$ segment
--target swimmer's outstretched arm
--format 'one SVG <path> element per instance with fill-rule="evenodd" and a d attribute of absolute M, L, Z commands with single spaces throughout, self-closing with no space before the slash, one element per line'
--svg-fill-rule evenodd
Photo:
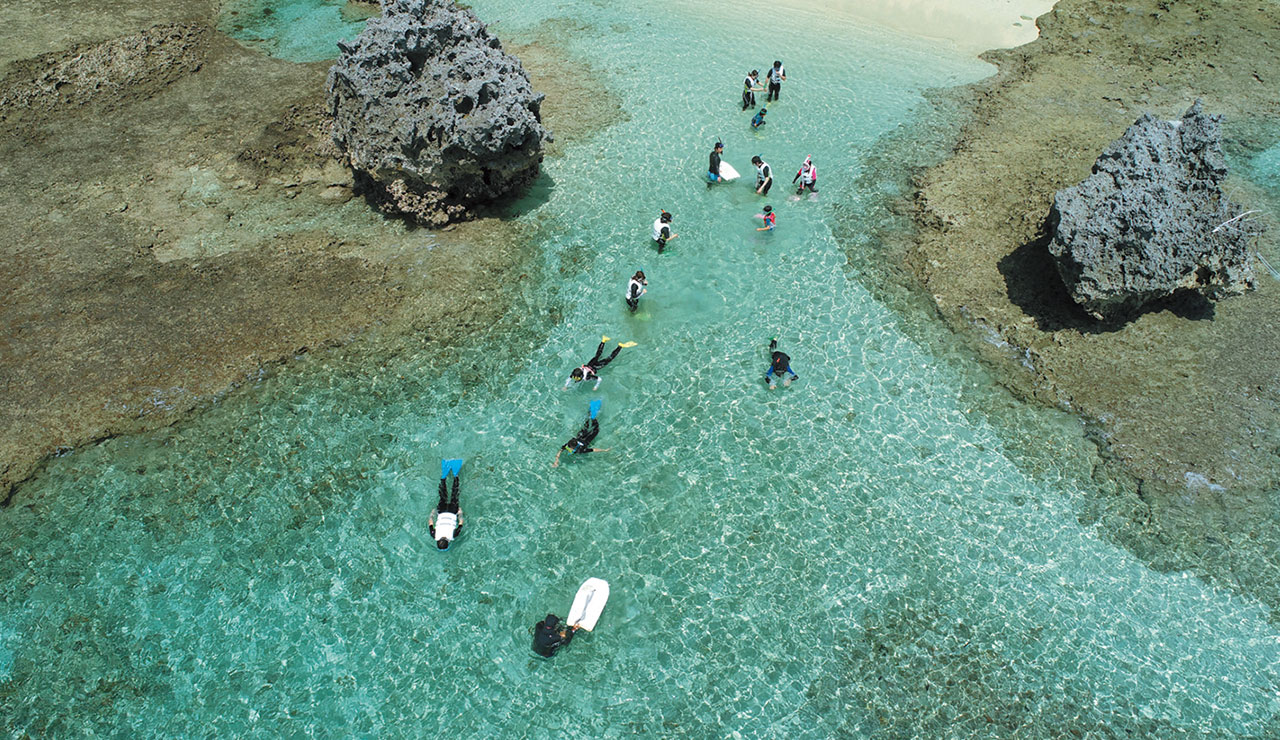
<path fill-rule="evenodd" d="M 558 452 L 553 463 L 553 467 L 558 467 L 558 465 L 561 454 L 564 450 L 563 446 Z"/>

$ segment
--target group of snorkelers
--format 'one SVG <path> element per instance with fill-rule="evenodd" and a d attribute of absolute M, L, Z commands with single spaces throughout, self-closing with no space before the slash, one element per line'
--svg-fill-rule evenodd
<path fill-rule="evenodd" d="M 445 461 L 439 486 L 439 502 L 429 521 L 429 530 L 439 549 L 445 550 L 462 531 L 463 522 L 459 501 L 461 460 Z M 532 628 L 533 650 L 541 656 L 550 657 L 559 649 L 571 642 L 579 627 L 567 623 L 554 614 L 549 614 Z M 564 391 L 579 382 L 592 381 L 592 391 L 598 390 L 602 381 L 600 370 L 609 365 L 624 348 L 635 346 L 637 342 L 619 342 L 607 356 L 604 351 L 611 338 L 603 335 L 592 358 L 570 371 L 563 387 Z M 599 419 L 600 399 L 589 403 L 588 417 L 575 435 L 558 450 L 552 465 L 557 468 L 562 455 L 567 452 L 571 455 L 605 452 L 611 449 L 592 446 L 600 431 Z M 800 378 L 791 368 L 789 355 L 779 350 L 776 337 L 768 343 L 769 364 L 764 374 L 765 383 L 770 390 L 775 389 L 779 378 L 786 387 Z M 673 229 L 673 215 L 663 209 L 652 225 L 652 237 L 661 255 L 668 243 L 679 236 Z M 637 311 L 640 298 L 647 293 L 648 282 L 644 271 L 638 269 L 628 281 L 624 297 L 627 308 L 632 314 Z M 792 181 L 799 184 L 797 196 L 808 190 L 816 194 L 817 173 L 811 157 L 807 157 Z M 756 168 L 756 193 L 766 196 L 773 185 L 772 168 L 759 156 L 753 156 L 752 163 Z M 742 103 L 744 111 L 756 106 L 755 93 L 765 91 L 760 85 L 758 72 L 754 70 L 745 78 Z M 781 61 L 776 61 L 768 74 L 768 103 L 780 98 L 781 83 L 787 79 Z M 717 141 L 709 156 L 708 185 L 721 181 L 720 168 L 723 143 Z M 759 217 L 765 222 L 759 231 L 772 230 L 777 222 L 771 206 L 765 205 Z M 763 124 L 767 109 L 762 107 L 751 123 L 755 129 Z M 452 476 L 452 489 L 447 483 Z"/>

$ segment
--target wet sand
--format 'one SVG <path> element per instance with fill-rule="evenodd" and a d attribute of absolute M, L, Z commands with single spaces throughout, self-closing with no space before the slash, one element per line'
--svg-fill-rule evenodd
<path fill-rule="evenodd" d="M 1280 485 L 1280 336 L 1280 285 L 1260 269 L 1258 291 L 1211 306 L 1171 302 L 1122 325 L 1100 326 L 1072 305 L 1046 256 L 1043 222 L 1055 191 L 1086 178 L 1097 155 L 1144 111 L 1175 119 L 1199 96 L 1208 111 L 1228 116 L 1228 133 L 1280 115 L 1274 83 L 1280 76 L 1280 6 L 1198 2 L 1064 0 L 1039 21 L 1042 38 L 1024 47 L 984 55 L 1001 69 L 995 77 L 954 94 L 973 114 L 948 159 L 917 177 L 913 211 L 920 233 L 901 256 L 944 320 L 971 343 L 1010 388 L 1023 396 L 1077 412 L 1087 419 L 1106 460 L 1095 476 L 1118 481 L 1113 495 L 1101 497 L 1081 516 L 1162 569 L 1191 569 L 1280 607 L 1280 529 L 1275 525 L 1273 493 Z M 1237 199 L 1254 208 L 1268 208 L 1236 181 Z"/>
<path fill-rule="evenodd" d="M 0 98 L 6 99 L 0 137 L 0 292 L 7 296 L 0 314 L 0 503 L 50 455 L 105 437 L 168 425 L 276 364 L 309 350 L 379 336 L 390 342 L 457 342 L 492 322 L 504 310 L 503 283 L 524 279 L 519 267 L 531 254 L 529 229 L 497 216 L 431 234 L 379 216 L 353 191 L 350 175 L 334 163 L 322 110 L 327 63 L 292 64 L 249 50 L 215 31 L 217 2 L 171 4 L 160 18 L 146 5 L 107 8 L 84 2 L 58 8 L 58 24 L 17 26 L 0 34 L 7 56 L 0 60 Z M 619 106 L 580 64 L 571 79 L 557 72 L 570 66 L 553 46 L 518 47 L 537 89 L 548 95 L 543 115 L 563 142 L 607 124 Z M 47 80 L 49 68 L 81 57 L 88 61 Z M 151 27 L 157 20 L 180 25 L 181 33 Z"/>

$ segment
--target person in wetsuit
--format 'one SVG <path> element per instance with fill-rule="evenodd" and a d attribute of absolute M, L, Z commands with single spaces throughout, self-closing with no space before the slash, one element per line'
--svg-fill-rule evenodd
<path fill-rule="evenodd" d="M 757 129 L 766 124 L 765 116 L 767 115 L 767 108 L 762 107 L 759 112 L 755 115 L 751 121 L 751 125 L 753 129 Z"/>
<path fill-rule="evenodd" d="M 742 110 L 745 111 L 756 106 L 755 92 L 765 91 L 759 84 L 759 74 L 758 70 L 753 70 L 744 78 L 744 88 L 742 96 Z"/>
<path fill-rule="evenodd" d="M 659 218 L 654 222 L 652 234 L 653 240 L 658 244 L 658 254 L 662 253 L 666 245 L 670 240 L 674 240 L 679 235 L 672 232 L 671 225 L 673 218 L 672 214 L 662 210 Z"/>
<path fill-rule="evenodd" d="M 573 454 L 582 454 L 607 451 L 612 448 L 593 448 L 589 446 L 599 432 L 598 419 L 588 418 L 574 437 L 563 445 L 557 453 L 553 467 L 557 467 L 561 454 L 567 451 Z"/>
<path fill-rule="evenodd" d="M 763 161 L 761 157 L 757 155 L 752 158 L 752 164 L 755 165 L 757 172 L 757 186 L 756 190 L 757 194 L 767 195 L 772 185 L 773 180 L 771 168 L 769 164 Z"/>
<path fill-rule="evenodd" d="M 436 510 L 432 512 L 429 522 L 429 531 L 439 550 L 447 550 L 454 539 L 460 535 L 463 524 L 459 503 L 460 473 L 456 473 L 453 477 L 451 498 L 447 489 L 447 476 L 441 478 L 439 486 L 439 500 Z"/>
<path fill-rule="evenodd" d="M 579 628 L 575 626 L 568 626 L 554 614 L 549 614 L 536 624 L 533 633 L 533 650 L 539 655 L 545 657 L 552 657 L 558 649 L 569 643 Z"/>
<path fill-rule="evenodd" d="M 802 165 L 793 179 L 793 185 L 799 180 L 799 186 L 796 192 L 797 195 L 802 195 L 807 188 L 813 193 L 817 193 L 816 183 L 817 179 L 816 166 L 811 162 L 811 157 L 807 156 Z"/>
<path fill-rule="evenodd" d="M 789 364 L 790 359 L 788 355 L 777 350 L 777 342 L 775 337 L 770 341 L 769 348 L 771 355 L 771 364 L 764 377 L 770 390 L 775 388 L 776 378 L 788 373 L 790 377 L 784 380 L 784 387 L 789 386 L 791 382 L 798 379 L 798 375 L 793 372 Z"/>
<path fill-rule="evenodd" d="M 714 146 L 709 158 L 708 181 L 708 186 L 713 183 L 719 182 L 721 178 L 720 172 L 721 158 L 721 154 L 723 151 L 723 146 L 722 142 L 717 141 Z"/>
<path fill-rule="evenodd" d="M 766 102 L 770 102 L 780 99 L 780 93 L 781 83 L 786 80 L 786 76 L 785 69 L 781 61 L 775 61 L 768 73 L 768 90 Z"/>
<path fill-rule="evenodd" d="M 602 380 L 598 375 L 598 370 L 609 364 L 621 351 L 623 343 L 619 343 L 608 357 L 601 357 L 605 344 L 610 339 L 605 335 L 598 346 L 593 358 L 583 365 L 573 369 L 565 383 L 563 389 L 567 390 L 573 383 L 591 379 L 596 380 L 593 390 L 598 389 Z"/>
<path fill-rule="evenodd" d="M 625 296 L 627 306 L 633 314 L 637 310 L 639 298 L 646 293 L 647 281 L 644 271 L 637 271 L 634 276 L 630 279 Z"/>

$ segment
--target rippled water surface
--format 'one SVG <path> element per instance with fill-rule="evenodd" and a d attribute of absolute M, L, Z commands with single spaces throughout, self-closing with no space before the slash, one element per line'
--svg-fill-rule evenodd
<path fill-rule="evenodd" d="M 873 195 L 853 187 L 878 137 L 911 121 L 924 89 L 976 80 L 991 68 L 924 41 L 859 27 L 821 8 L 770 15 L 769 7 L 571 2 L 537 5 L 485 0 L 475 9 L 514 42 L 554 36 L 605 73 L 630 117 L 551 161 L 526 218 L 541 235 L 529 280 L 509 286 L 515 309 L 471 346 L 439 357 L 432 348 L 365 365 L 317 355 L 232 396 L 196 420 L 153 435 L 117 439 L 55 460 L 0 516 L 0 715 L 9 733 L 157 735 L 365 735 L 607 737 L 641 734 L 696 737 L 1254 735 L 1276 731 L 1278 642 L 1262 608 L 1181 573 L 1157 574 L 1077 522 L 1081 458 L 1064 442 L 1061 469 L 1031 470 L 1007 449 L 1069 435 L 1070 420 L 1050 413 L 1005 429 L 973 401 L 991 396 L 936 349 L 910 340 L 894 314 L 847 274 L 844 247 L 832 238 L 832 205 L 848 216 Z M 586 576 L 609 579 L 613 594 L 598 627 L 547 662 L 530 652 L 528 627 L 549 610 L 562 613 Z M 469 532 L 445 555 L 425 535 L 442 457 L 465 456 L 463 502 Z M 790 78 L 764 129 L 753 133 L 736 103 L 743 71 L 783 58 Z M 700 177 L 716 136 L 726 141 L 725 159 L 746 174 L 752 153 L 771 161 L 781 182 L 765 200 L 743 183 L 707 188 Z M 588 358 L 601 334 L 638 342 L 606 369 L 600 391 L 559 389 L 567 370 Z M 604 399 L 599 443 L 612 451 L 550 466 L 594 397 Z M 761 382 L 771 335 L 791 354 L 800 382 L 771 392 Z M 808 153 L 820 166 L 819 198 L 793 201 L 785 184 Z M 647 237 L 660 207 L 673 211 L 678 239 L 659 257 Z M 621 301 L 628 275 L 645 269 L 651 289 L 634 317 Z M 756 233 L 754 216 L 768 202 L 779 212 L 776 233 Z"/>

